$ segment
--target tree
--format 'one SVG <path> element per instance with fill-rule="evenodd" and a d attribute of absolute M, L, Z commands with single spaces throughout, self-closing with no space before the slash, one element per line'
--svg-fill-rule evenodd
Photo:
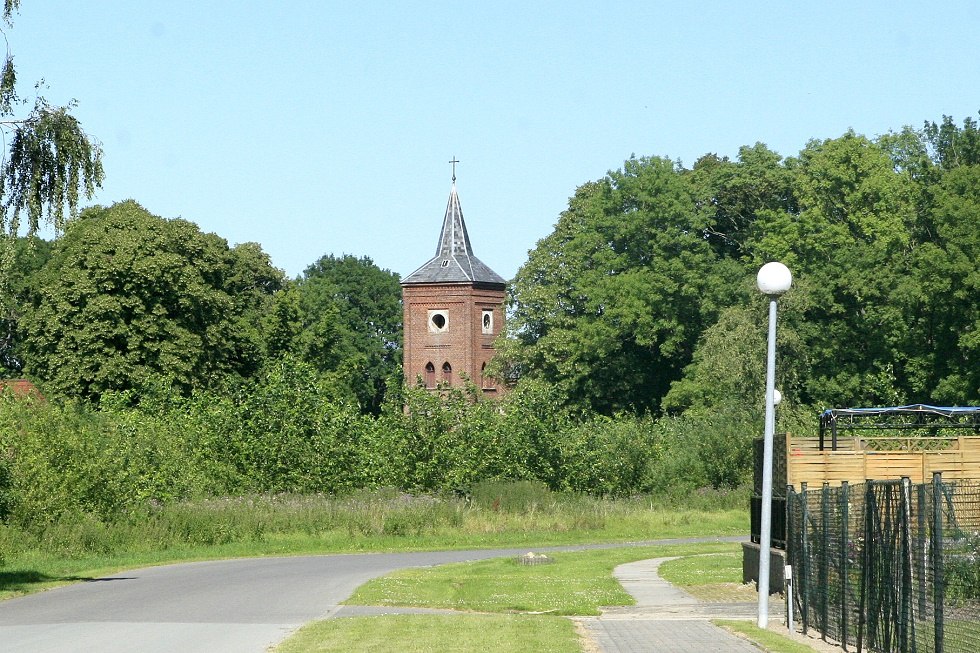
<path fill-rule="evenodd" d="M 167 377 L 182 391 L 219 385 L 229 378 L 253 374 L 262 362 L 259 330 L 248 326 L 259 323 L 264 304 L 282 284 L 282 277 L 256 245 L 248 244 L 232 248 L 218 236 L 202 233 L 197 226 L 184 220 L 166 220 L 152 215 L 132 200 L 106 208 L 94 207 L 84 211 L 55 244 L 52 255 L 32 284 L 31 301 L 23 318 L 27 371 L 55 394 L 97 399 L 108 390 L 139 390 L 157 376 Z"/>
<path fill-rule="evenodd" d="M 628 159 L 621 171 L 610 172 L 605 178 L 579 187 L 551 235 L 540 241 L 516 276 L 512 294 L 513 315 L 507 328 L 515 338 L 502 343 L 500 353 L 508 365 L 526 375 L 557 383 L 572 404 L 609 414 L 624 409 L 642 411 L 659 408 L 660 400 L 688 362 L 700 332 L 713 321 L 720 307 L 734 300 L 731 290 L 738 268 L 720 260 L 704 236 L 708 224 L 694 210 L 689 189 L 670 161 L 658 158 Z"/>
<path fill-rule="evenodd" d="M 751 264 L 745 272 L 753 275 L 764 261 L 781 260 L 793 270 L 796 282 L 788 300 L 800 310 L 782 310 L 781 327 L 803 343 L 793 361 L 793 378 L 802 380 L 798 400 L 823 405 L 888 402 L 906 394 L 898 338 L 904 326 L 891 298 L 908 272 L 919 196 L 910 170 L 897 169 L 894 153 L 850 131 L 839 138 L 810 142 L 797 158 L 788 160 L 783 171 L 756 162 L 756 170 L 767 170 L 764 178 L 785 180 L 782 184 L 768 184 L 777 191 L 775 197 L 759 198 L 743 242 L 744 261 Z M 766 188 L 760 183 L 748 183 L 744 188 Z"/>
<path fill-rule="evenodd" d="M 793 174 L 791 169 L 783 165 L 782 157 L 760 142 L 751 147 L 742 146 L 736 163 L 712 154 L 701 157 L 690 171 L 684 172 L 684 178 L 690 185 L 696 211 L 705 227 L 705 235 L 719 255 L 742 260 L 749 259 L 753 265 L 760 262 L 758 251 L 753 251 L 750 245 L 758 241 L 757 225 L 762 217 L 769 215 L 782 216 L 795 214 L 798 210 L 792 186 Z"/>
<path fill-rule="evenodd" d="M 326 255 L 308 267 L 301 276 L 277 297 L 275 308 L 267 323 L 267 348 L 272 357 L 288 353 L 311 365 L 322 373 L 339 373 L 353 391 L 363 411 L 376 413 L 381 409 L 388 380 L 396 374 L 401 363 L 401 336 L 402 320 L 401 291 L 398 275 L 380 268 L 368 257 Z"/>
<path fill-rule="evenodd" d="M 906 373 L 910 389 L 920 396 L 939 403 L 957 405 L 975 403 L 980 397 L 980 304 L 976 301 L 980 293 L 980 229 L 976 226 L 980 211 L 980 165 L 963 165 L 946 171 L 932 190 L 933 204 L 929 218 L 936 236 L 914 248 L 909 274 L 895 300 L 902 313 L 900 319 L 903 326 L 900 343 L 906 353 Z"/>
<path fill-rule="evenodd" d="M 38 273 L 50 257 L 52 242 L 32 237 L 16 239 L 13 244 L 13 258 L 7 278 L 8 294 L 0 300 L 0 307 L 5 308 L 0 314 L 0 378 L 21 377 L 24 364 L 22 348 L 23 334 L 18 326 L 18 320 L 28 296 L 30 279 Z"/>
<path fill-rule="evenodd" d="M 18 299 L 22 290 L 23 268 L 33 254 L 23 248 L 24 242 L 19 240 L 22 213 L 27 217 L 26 233 L 30 247 L 35 247 L 34 236 L 43 222 L 49 222 L 58 232 L 66 225 L 65 204 L 68 208 L 68 218 L 78 217 L 80 191 L 89 199 L 103 179 L 102 152 L 98 142 L 86 134 L 70 112 L 74 105 L 59 107 L 51 105 L 38 94 L 26 116 L 18 117 L 18 111 L 29 104 L 17 96 L 17 76 L 12 55 L 9 50 L 0 70 L 0 127 L 10 148 L 0 162 L 0 321 L 3 330 L 0 352 L 3 374 L 19 374 L 22 362 L 14 351 L 19 316 Z M 20 0 L 4 0 L 2 20 L 11 28 L 13 13 L 19 9 Z"/>
<path fill-rule="evenodd" d="M 667 412 L 678 413 L 689 410 L 696 413 L 716 411 L 722 409 L 758 414 L 763 397 L 759 391 L 765 384 L 765 357 L 758 354 L 766 349 L 764 325 L 757 319 L 756 312 L 745 306 L 734 306 L 723 310 L 717 322 L 705 330 L 694 353 L 692 363 L 685 369 L 683 377 L 673 382 L 663 401 L 663 407 Z"/>
<path fill-rule="evenodd" d="M 944 116 L 940 124 L 928 121 L 923 126 L 922 134 L 935 164 L 944 170 L 948 170 L 963 165 L 980 165 L 980 131 L 976 120 L 969 117 L 964 119 L 962 128 L 957 127 L 951 116 Z"/>
<path fill-rule="evenodd" d="M 41 96 L 36 97 L 32 108 L 24 118 L 16 118 L 16 109 L 23 105 L 16 91 L 17 77 L 12 56 L 9 52 L 0 72 L 0 123 L 10 134 L 8 155 L 0 168 L 0 222 L 6 235 L 17 236 L 21 214 L 26 212 L 28 236 L 35 234 L 42 220 L 50 221 L 57 230 L 64 228 L 66 203 L 69 218 L 78 217 L 80 189 L 89 198 L 102 181 L 101 147 L 83 131 L 80 124 L 70 113 L 71 105 L 63 107 L 52 106 Z M 19 8 L 20 0 L 4 0 L 3 20 L 12 27 L 12 15 Z"/>

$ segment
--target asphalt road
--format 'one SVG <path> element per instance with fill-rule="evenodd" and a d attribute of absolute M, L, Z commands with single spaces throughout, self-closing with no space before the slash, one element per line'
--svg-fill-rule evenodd
<path fill-rule="evenodd" d="M 191 563 L 147 568 L 80 583 L 0 603 L 0 651 L 22 653 L 135 653 L 205 652 L 210 653 L 261 653 L 307 622 L 329 616 L 361 583 L 398 569 L 525 553 L 517 550 L 444 551 L 440 552 L 313 556 L 289 558 L 262 558 Z"/>
<path fill-rule="evenodd" d="M 349 554 L 301 557 L 244 559 L 171 565 L 141 569 L 83 582 L 0 603 L 0 652 L 18 653 L 262 653 L 307 622 L 331 616 L 358 586 L 370 579 L 398 569 L 522 554 L 527 550 L 482 550 L 381 554 Z M 730 541 L 738 538 L 704 538 L 696 541 Z M 656 543 L 679 543 L 683 540 L 661 541 Z M 591 547 L 559 547 L 566 550 Z"/>

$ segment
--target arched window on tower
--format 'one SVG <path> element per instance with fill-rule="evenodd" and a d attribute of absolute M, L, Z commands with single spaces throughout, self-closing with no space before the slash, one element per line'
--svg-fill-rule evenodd
<path fill-rule="evenodd" d="M 448 384 L 451 383 L 452 377 L 452 367 L 448 361 L 443 364 L 442 369 L 443 380 Z"/>
<path fill-rule="evenodd" d="M 481 367 L 481 385 L 482 389 L 487 390 L 494 390 L 495 388 L 493 380 L 491 377 L 487 376 L 487 364 L 488 363 L 484 362 Z"/>
<path fill-rule="evenodd" d="M 435 375 L 435 368 L 432 362 L 428 362 L 425 367 L 425 388 L 435 388 L 436 384 Z"/>

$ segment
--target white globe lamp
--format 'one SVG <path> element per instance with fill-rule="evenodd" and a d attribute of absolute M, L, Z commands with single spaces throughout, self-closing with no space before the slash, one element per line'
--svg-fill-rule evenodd
<path fill-rule="evenodd" d="M 767 628 L 769 588 L 772 503 L 772 479 L 775 415 L 775 407 L 782 398 L 775 388 L 775 360 L 776 322 L 778 298 L 791 288 L 792 274 L 785 264 L 777 262 L 770 262 L 761 267 L 757 275 L 757 283 L 759 290 L 769 298 L 769 319 L 765 405 L 764 451 L 763 457 L 759 563 L 758 596 L 759 601 L 757 626 Z"/>
<path fill-rule="evenodd" d="M 757 284 L 760 291 L 764 294 L 771 296 L 778 296 L 783 294 L 791 288 L 792 280 L 792 275 L 790 271 L 784 264 L 777 262 L 770 262 L 761 267 L 757 275 Z"/>

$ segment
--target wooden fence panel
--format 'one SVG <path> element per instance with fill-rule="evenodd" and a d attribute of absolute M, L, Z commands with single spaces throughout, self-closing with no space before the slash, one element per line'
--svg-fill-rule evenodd
<path fill-rule="evenodd" d="M 801 482 L 805 482 L 811 486 L 819 486 L 826 482 L 833 486 L 840 485 L 842 481 L 861 483 L 869 479 L 882 480 L 898 479 L 906 475 L 914 483 L 930 482 L 933 472 L 942 472 L 943 478 L 950 480 L 980 479 L 980 436 L 963 436 L 950 443 L 951 448 L 940 450 L 898 451 L 876 451 L 864 450 L 859 438 L 839 438 L 837 451 L 819 451 L 815 445 L 817 438 L 787 438 L 787 482 L 799 490 Z"/>

